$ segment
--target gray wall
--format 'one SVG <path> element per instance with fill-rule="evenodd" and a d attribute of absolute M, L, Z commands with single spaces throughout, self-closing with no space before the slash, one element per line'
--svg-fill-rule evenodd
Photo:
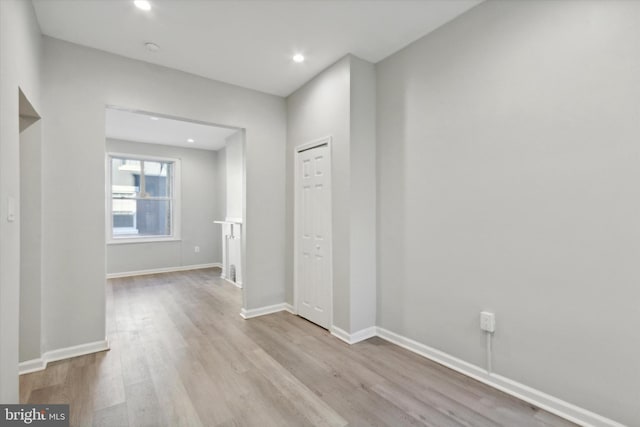
<path fill-rule="evenodd" d="M 243 132 L 240 131 L 227 138 L 224 153 L 225 157 L 226 183 L 226 217 L 235 219 L 243 217 L 244 171 L 244 156 L 243 152 L 244 138 Z"/>
<path fill-rule="evenodd" d="M 41 295 L 42 221 L 41 198 L 42 177 L 41 173 L 42 155 L 41 137 L 42 133 L 41 120 L 20 132 L 20 307 L 20 316 L 19 361 L 26 361 L 41 357 L 41 318 L 42 302 Z"/>
<path fill-rule="evenodd" d="M 328 136 L 332 136 L 332 201 L 333 289 L 333 324 L 346 331 L 350 331 L 349 252 L 349 225 L 350 221 L 349 200 L 349 187 L 350 165 L 349 157 L 350 127 L 349 115 L 350 103 L 350 58 L 347 56 L 321 73 L 287 98 L 288 121 L 287 126 L 287 211 L 288 219 L 287 240 L 289 247 L 287 259 L 289 265 L 287 301 L 293 304 L 293 253 L 294 195 L 295 147 Z"/>
<path fill-rule="evenodd" d="M 376 252 L 376 95 L 376 78 L 374 65 L 352 55 L 350 75 L 350 163 L 351 167 L 350 196 L 350 252 L 351 324 L 349 332 L 356 332 L 376 325 L 376 273 L 377 269 Z"/>
<path fill-rule="evenodd" d="M 216 173 L 214 189 L 216 197 L 216 201 L 215 220 L 224 220 L 227 215 L 227 195 L 226 172 L 226 148 L 223 148 L 217 151 L 215 170 Z M 220 239 L 219 245 L 220 259 L 222 259 L 222 244 Z M 221 236 L 222 229 L 220 225 L 217 224 L 219 236 Z"/>
<path fill-rule="evenodd" d="M 180 159 L 181 183 L 180 195 L 181 199 L 181 232 L 179 241 L 120 244 L 107 244 L 107 273 L 119 273 L 161 268 L 217 263 L 221 262 L 220 227 L 214 224 L 220 201 L 214 190 L 220 185 L 216 182 L 219 174 L 216 170 L 218 153 L 212 151 L 107 139 L 106 144 L 106 152 L 112 152 L 163 157 Z M 201 252 L 195 253 L 195 246 L 199 246 Z"/>
<path fill-rule="evenodd" d="M 352 333 L 375 325 L 376 296 L 375 227 L 376 168 L 375 153 L 375 72 L 373 64 L 349 55 L 321 73 L 287 98 L 288 118 L 287 206 L 288 224 L 287 236 L 288 248 L 287 301 L 293 304 L 293 251 L 295 147 L 328 136 L 332 137 L 331 155 L 332 175 L 333 325 Z"/>
<path fill-rule="evenodd" d="M 20 87 L 37 111 L 42 114 L 40 106 L 40 70 L 41 38 L 32 3 L 19 0 L 1 0 L 0 6 L 0 219 L 0 403 L 18 403 L 18 378 L 19 342 L 20 246 L 20 214 L 16 211 L 17 217 L 16 222 L 7 222 L 8 197 L 14 197 L 18 210 L 20 205 L 20 164 L 18 115 L 18 88 Z"/>
<path fill-rule="evenodd" d="M 284 300 L 285 162 L 286 118 L 285 101 L 281 98 L 206 79 L 45 37 L 44 42 L 43 90 L 44 124 L 43 176 L 47 177 L 43 184 L 43 297 L 47 302 L 43 310 L 44 351 L 105 339 L 105 226 L 104 201 L 105 105 L 113 105 L 246 129 L 247 197 L 246 231 L 247 235 L 245 281 L 245 308 L 249 309 L 279 303 Z"/>
<path fill-rule="evenodd" d="M 640 341 L 637 334 L 640 323 L 640 143 L 640 1 L 496 1 L 483 4 L 377 65 L 379 186 L 378 197 L 379 280 L 378 325 L 480 366 L 484 366 L 484 343 L 478 320 L 480 310 L 493 310 L 497 316 L 497 331 L 494 338 L 495 372 L 628 425 L 640 426 Z"/>

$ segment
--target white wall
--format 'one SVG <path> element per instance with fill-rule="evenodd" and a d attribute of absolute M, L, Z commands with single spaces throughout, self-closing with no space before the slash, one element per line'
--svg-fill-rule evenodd
<path fill-rule="evenodd" d="M 279 303 L 284 300 L 284 235 L 286 110 L 284 99 L 83 47 L 44 37 L 43 103 L 46 121 L 44 133 L 43 175 L 47 177 L 43 186 L 43 267 L 45 308 L 43 314 L 45 351 L 104 339 L 105 333 L 105 184 L 104 159 L 105 105 L 113 105 L 246 129 L 247 196 L 246 231 L 245 308 L 249 309 Z"/>
<path fill-rule="evenodd" d="M 226 161 L 226 218 L 242 218 L 243 209 L 244 177 L 244 156 L 243 152 L 244 138 L 243 132 L 240 131 L 227 138 L 224 153 Z"/>
<path fill-rule="evenodd" d="M 0 5 L 0 237 L 0 309 L 0 403 L 18 403 L 18 345 L 20 262 L 20 228 L 19 211 L 15 222 L 7 222 L 8 197 L 13 197 L 19 209 L 20 193 L 18 106 L 18 88 L 20 87 L 37 111 L 41 114 L 40 103 L 40 68 L 41 36 L 31 2 L 16 0 L 1 0 Z"/>
<path fill-rule="evenodd" d="M 287 302 L 293 303 L 293 273 L 294 175 L 295 147 L 328 136 L 332 137 L 331 154 L 332 168 L 333 324 L 349 334 L 375 325 L 376 296 L 375 229 L 375 166 L 375 71 L 372 64 L 349 55 L 325 70 L 287 98 L 288 116 L 287 206 L 288 242 Z"/>
<path fill-rule="evenodd" d="M 624 1 L 496 1 L 483 4 L 377 65 L 379 186 L 378 199 L 379 278 L 378 325 L 479 366 L 484 366 L 484 341 L 478 322 L 480 310 L 493 310 L 497 316 L 494 369 L 499 374 L 628 425 L 640 426 L 640 341 L 637 334 L 640 323 L 640 143 L 640 3 Z"/>
<path fill-rule="evenodd" d="M 220 244 L 220 227 L 214 224 L 218 207 L 219 198 L 216 194 L 218 172 L 216 170 L 219 152 L 154 144 L 147 144 L 121 140 L 107 139 L 106 146 L 107 152 L 134 154 L 179 159 L 181 174 L 180 204 L 181 232 L 179 241 L 120 244 L 107 244 L 107 273 L 119 273 L 162 268 L 220 263 L 222 259 Z M 195 253 L 195 246 L 199 246 L 200 252 Z"/>

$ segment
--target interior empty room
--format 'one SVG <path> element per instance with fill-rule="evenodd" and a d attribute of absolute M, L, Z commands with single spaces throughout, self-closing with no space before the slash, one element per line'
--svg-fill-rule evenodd
<path fill-rule="evenodd" d="M 154 426 L 532 426 L 640 427 L 640 0 L 0 0 L 0 426 Z"/>

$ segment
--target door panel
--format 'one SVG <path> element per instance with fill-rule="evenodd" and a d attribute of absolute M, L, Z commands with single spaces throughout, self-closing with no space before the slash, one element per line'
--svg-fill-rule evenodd
<path fill-rule="evenodd" d="M 296 281 L 296 295 L 299 315 L 323 327 L 329 328 L 331 319 L 331 231 L 331 201 L 329 145 L 323 145 L 297 153 L 296 208 Z"/>

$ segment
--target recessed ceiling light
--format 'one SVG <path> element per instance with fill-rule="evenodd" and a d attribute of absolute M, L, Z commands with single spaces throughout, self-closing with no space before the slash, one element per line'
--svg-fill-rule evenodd
<path fill-rule="evenodd" d="M 303 55 L 301 54 L 297 54 L 293 56 L 293 61 L 297 63 L 302 63 L 305 59 Z"/>
<path fill-rule="evenodd" d="M 157 117 L 152 116 L 151 118 L 150 116 L 150 120 L 157 121 L 160 119 Z"/>
<path fill-rule="evenodd" d="M 189 139 L 188 137 L 187 142 L 192 143 L 196 142 L 195 141 L 194 139 L 190 138 Z"/>
<path fill-rule="evenodd" d="M 160 49 L 160 48 L 157 44 L 150 42 L 148 42 L 144 45 L 147 50 L 154 53 L 158 52 Z"/>
<path fill-rule="evenodd" d="M 151 10 L 151 4 L 149 1 L 145 0 L 135 0 L 134 3 L 136 7 L 142 10 L 147 11 Z"/>

